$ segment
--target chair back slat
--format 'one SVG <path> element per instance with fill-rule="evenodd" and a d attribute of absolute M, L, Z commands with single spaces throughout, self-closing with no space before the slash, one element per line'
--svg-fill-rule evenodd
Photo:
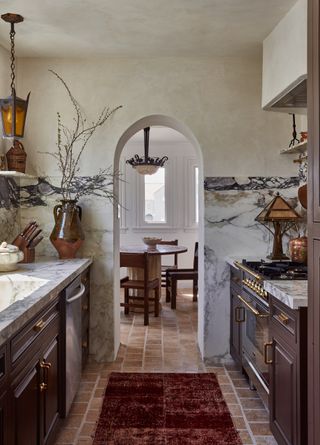
<path fill-rule="evenodd" d="M 128 267 L 141 268 L 145 269 L 146 259 L 146 257 L 147 253 L 126 253 L 120 252 L 120 267 Z"/>

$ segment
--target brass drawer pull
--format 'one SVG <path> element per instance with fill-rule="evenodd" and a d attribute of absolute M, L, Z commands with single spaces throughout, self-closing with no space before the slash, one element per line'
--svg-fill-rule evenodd
<path fill-rule="evenodd" d="M 47 390 L 48 386 L 46 383 L 42 383 L 38 386 L 40 387 L 40 392 L 43 392 Z"/>
<path fill-rule="evenodd" d="M 279 320 L 280 321 L 284 324 L 287 325 L 289 321 L 289 317 L 282 313 L 280 313 L 277 317 Z"/>
<path fill-rule="evenodd" d="M 42 319 L 36 323 L 33 327 L 33 330 L 36 332 L 40 332 L 43 328 L 45 325 L 45 323 Z"/>
<path fill-rule="evenodd" d="M 52 365 L 50 362 L 45 362 L 44 360 L 40 362 L 40 367 L 44 369 L 50 369 Z"/>
<path fill-rule="evenodd" d="M 273 362 L 273 360 L 272 359 L 268 359 L 268 347 L 272 347 L 273 343 L 274 342 L 268 342 L 264 344 L 264 360 L 265 364 L 272 364 Z"/>

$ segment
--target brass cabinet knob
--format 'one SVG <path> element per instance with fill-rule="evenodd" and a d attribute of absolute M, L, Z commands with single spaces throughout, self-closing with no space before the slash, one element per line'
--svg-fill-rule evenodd
<path fill-rule="evenodd" d="M 89 308 L 87 304 L 83 304 L 85 305 L 82 305 L 82 310 L 84 311 L 88 311 Z"/>
<path fill-rule="evenodd" d="M 33 330 L 36 332 L 40 332 L 43 328 L 45 325 L 45 323 L 42 319 L 40 320 L 33 326 Z"/>
<path fill-rule="evenodd" d="M 40 367 L 44 369 L 50 369 L 52 365 L 50 362 L 45 362 L 44 360 L 40 362 Z"/>
<path fill-rule="evenodd" d="M 280 320 L 283 324 L 287 325 L 289 321 L 289 317 L 282 313 L 281 312 L 278 316 L 279 322 Z"/>
<path fill-rule="evenodd" d="M 89 347 L 88 346 L 88 345 L 87 341 L 83 341 L 82 343 L 82 347 L 85 348 Z"/>
<path fill-rule="evenodd" d="M 46 383 L 42 382 L 39 386 L 40 390 L 40 392 L 43 392 L 47 390 L 48 385 Z"/>

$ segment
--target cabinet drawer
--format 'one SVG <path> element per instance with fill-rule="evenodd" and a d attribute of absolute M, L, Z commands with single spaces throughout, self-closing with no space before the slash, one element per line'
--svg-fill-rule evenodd
<path fill-rule="evenodd" d="M 272 298 L 272 320 L 276 321 L 281 327 L 285 329 L 285 331 L 295 337 L 297 328 L 297 319 L 295 313 L 288 308 L 284 305 L 276 300 L 277 299 Z"/>
<path fill-rule="evenodd" d="M 41 312 L 28 323 L 11 341 L 11 361 L 15 362 L 21 355 L 33 342 L 59 315 L 59 304 L 57 300 L 56 303 L 45 309 Z"/>

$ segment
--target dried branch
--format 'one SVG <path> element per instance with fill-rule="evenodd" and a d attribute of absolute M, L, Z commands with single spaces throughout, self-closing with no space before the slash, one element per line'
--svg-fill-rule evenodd
<path fill-rule="evenodd" d="M 74 124 L 74 128 L 69 128 L 63 123 L 59 111 L 57 114 L 57 151 L 53 153 L 43 152 L 52 156 L 56 159 L 61 175 L 61 194 L 63 199 L 72 199 L 73 195 L 76 200 L 81 196 L 91 194 L 98 196 L 102 196 L 114 202 L 114 198 L 112 188 L 114 181 L 114 173 L 111 173 L 111 169 L 100 170 L 98 174 L 92 177 L 91 182 L 87 179 L 86 183 L 81 185 L 81 181 L 75 176 L 80 170 L 80 159 L 88 143 L 95 132 L 101 126 L 122 106 L 118 106 L 112 109 L 105 107 L 98 116 L 97 119 L 87 126 L 87 120 L 84 115 L 78 102 L 62 77 L 54 71 L 50 69 L 49 71 L 61 82 L 67 92 L 69 98 L 73 107 L 75 115 L 73 119 Z"/>

